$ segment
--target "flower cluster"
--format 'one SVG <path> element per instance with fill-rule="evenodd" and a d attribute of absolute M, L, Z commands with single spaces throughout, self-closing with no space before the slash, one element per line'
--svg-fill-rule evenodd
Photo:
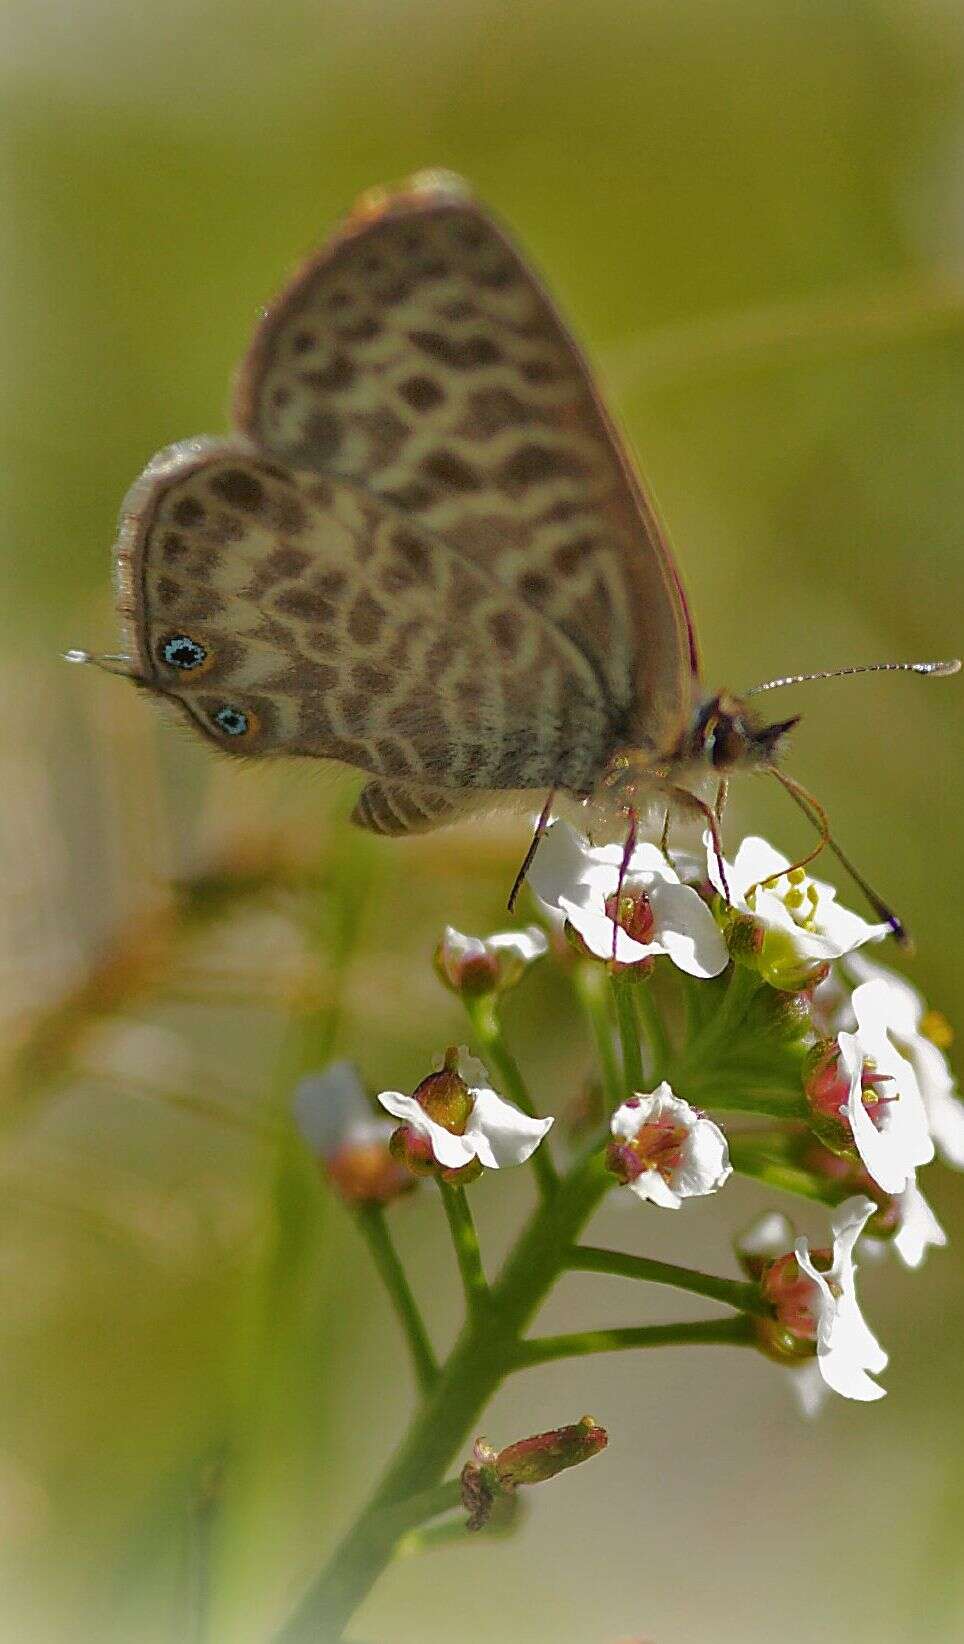
<path fill-rule="evenodd" d="M 580 1143 L 592 1142 L 569 1170 L 589 1172 L 585 1215 L 607 1187 L 658 1209 L 675 1209 L 720 1191 L 737 1171 L 770 1189 L 824 1202 L 831 1216 L 826 1244 L 797 1234 L 782 1212 L 767 1211 L 737 1245 L 744 1281 L 702 1275 L 704 1293 L 737 1308 L 743 1319 L 729 1339 L 751 1341 L 772 1359 L 792 1367 L 806 1408 L 816 1408 L 818 1389 L 861 1401 L 878 1400 L 887 1356 L 861 1315 L 855 1285 L 857 1251 L 890 1244 L 912 1268 L 946 1238 L 918 1183 L 918 1172 L 939 1152 L 952 1165 L 964 1168 L 964 1113 L 945 1054 L 951 1030 L 904 979 L 868 959 L 864 950 L 889 932 L 840 905 L 833 888 L 792 865 L 761 838 L 746 838 L 732 862 L 720 863 L 708 838 L 704 857 L 672 860 L 654 844 L 592 846 L 562 821 L 550 827 L 530 870 L 529 885 L 549 935 L 563 930 L 571 946 L 569 973 L 591 1020 L 600 1058 L 599 1099 L 582 1123 Z M 448 1195 L 459 1194 L 482 1173 L 532 1161 L 547 1202 L 560 1190 L 557 1163 L 538 1151 L 554 1122 L 534 1105 L 500 1031 L 498 1002 L 547 953 L 569 950 L 534 926 L 480 938 L 447 927 L 434 954 L 438 976 L 463 1002 L 484 1061 L 453 1047 L 410 1094 L 385 1088 L 376 1100 L 395 1123 L 376 1119 L 354 1072 L 341 1063 L 300 1085 L 294 1107 L 303 1134 L 339 1193 L 352 1203 L 386 1204 L 419 1178 L 434 1177 Z M 581 1264 L 699 1290 L 702 1276 L 620 1252 L 587 1251 Z M 505 1460 L 477 1453 L 463 1480 L 479 1523 L 494 1491 L 513 1487 Z M 471 1272 L 474 1233 L 464 1199 L 448 1200 L 460 1231 L 460 1261 L 470 1300 L 486 1287 L 480 1266 Z M 582 1351 L 599 1351 L 600 1333 L 587 1333 Z M 644 1345 L 645 1330 L 622 1333 Z"/>

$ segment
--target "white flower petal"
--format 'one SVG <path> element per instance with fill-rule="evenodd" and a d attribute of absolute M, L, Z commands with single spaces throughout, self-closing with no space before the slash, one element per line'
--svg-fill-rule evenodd
<path fill-rule="evenodd" d="M 964 1169 L 964 1105 L 956 1094 L 956 1081 L 944 1054 L 920 1029 L 927 1009 L 924 999 L 905 978 L 869 960 L 865 955 L 854 953 L 847 956 L 847 969 L 860 980 L 877 982 L 887 991 L 886 1026 L 891 1037 L 906 1055 L 914 1069 L 932 1137 L 942 1157 L 952 1168 Z"/>
<path fill-rule="evenodd" d="M 787 1217 L 780 1212 L 770 1211 L 757 1218 L 736 1240 L 736 1250 L 749 1256 L 758 1256 L 775 1259 L 790 1251 L 794 1241 L 794 1229 Z"/>
<path fill-rule="evenodd" d="M 807 962 L 820 963 L 837 958 L 866 942 L 880 940 L 889 933 L 889 926 L 883 923 L 872 925 L 853 912 L 837 905 L 835 887 L 824 881 L 808 878 L 794 891 L 803 893 L 809 911 L 806 924 L 800 924 L 784 900 L 790 887 L 783 877 L 792 864 L 766 841 L 755 835 L 743 840 L 732 864 L 726 864 L 726 876 L 732 905 L 745 912 L 750 912 L 766 927 L 771 927 L 791 937 L 797 954 Z M 705 838 L 709 878 L 717 890 L 726 894 L 709 834 Z M 746 902 L 747 894 L 754 886 L 752 906 Z M 766 881 L 779 877 L 779 883 L 770 887 Z"/>
<path fill-rule="evenodd" d="M 790 1379 L 793 1392 L 797 1398 L 800 1409 L 805 1418 L 812 1419 L 818 1415 L 826 1403 L 828 1388 L 816 1360 L 810 1360 L 793 1369 Z"/>
<path fill-rule="evenodd" d="M 489 1089 L 472 1089 L 474 1107 L 466 1126 L 464 1139 L 484 1166 L 493 1169 L 526 1162 L 553 1124 L 553 1118 L 533 1119 Z"/>
<path fill-rule="evenodd" d="M 639 1094 L 632 1102 L 623 1103 L 613 1114 L 610 1123 L 611 1134 L 618 1140 L 632 1142 L 646 1126 L 667 1120 L 685 1131 L 678 1164 L 667 1171 L 656 1169 L 647 1170 L 627 1184 L 637 1196 L 668 1208 L 678 1208 L 681 1200 L 718 1191 L 732 1173 L 725 1136 L 717 1125 L 674 1094 L 670 1085 L 663 1080 L 651 1094 Z"/>
<path fill-rule="evenodd" d="M 561 896 L 559 905 L 590 951 L 600 958 L 607 959 L 615 958 L 621 963 L 629 964 L 638 963 L 652 955 L 655 949 L 652 944 L 642 944 L 631 938 L 621 926 L 617 927 L 605 913 L 601 904 L 579 904 Z"/>
<path fill-rule="evenodd" d="M 383 1134 L 386 1126 L 374 1118 L 359 1074 L 354 1064 L 346 1059 L 330 1063 L 320 1072 L 303 1077 L 295 1089 L 293 1100 L 293 1116 L 297 1127 L 311 1151 L 322 1158 L 329 1158 L 349 1140 L 362 1140 L 361 1131 L 366 1131 L 366 1139 L 375 1139 Z"/>
<path fill-rule="evenodd" d="M 873 1381 L 869 1372 L 878 1373 L 887 1365 L 888 1358 L 861 1315 L 855 1294 L 853 1249 L 866 1223 L 876 1210 L 874 1202 L 864 1196 L 854 1196 L 839 1207 L 832 1221 L 834 1236 L 832 1267 L 827 1274 L 821 1273 L 811 1262 L 808 1240 L 797 1239 L 795 1250 L 798 1264 L 817 1286 L 817 1364 L 823 1379 L 829 1387 L 843 1396 L 860 1401 L 873 1401 L 884 1396 L 886 1390 Z"/>
<path fill-rule="evenodd" d="M 563 913 L 591 952 L 601 959 L 615 958 L 622 964 L 638 963 L 651 956 L 668 956 L 676 966 L 697 977 L 719 975 L 729 962 L 725 942 L 710 911 L 694 889 L 683 884 L 658 847 L 647 841 L 635 846 L 623 883 L 624 895 L 640 894 L 648 897 L 654 921 L 650 940 L 642 944 L 617 927 L 606 913 L 606 902 L 617 891 L 624 852 L 620 844 L 590 848 L 564 823 L 554 824 L 549 830 L 528 878 L 539 899 L 554 911 Z"/>
<path fill-rule="evenodd" d="M 526 965 L 543 956 L 548 950 L 548 937 L 538 926 L 530 925 L 521 930 L 498 932 L 486 938 L 483 946 L 497 952 L 508 953 Z"/>
<path fill-rule="evenodd" d="M 664 880 L 654 884 L 649 894 L 654 920 L 654 935 L 665 952 L 676 966 L 688 974 L 702 978 L 714 977 L 722 973 L 730 959 L 724 938 L 710 910 L 695 890 L 688 886 Z"/>
<path fill-rule="evenodd" d="M 901 1195 L 899 1204 L 900 1226 L 893 1240 L 894 1246 L 905 1265 L 915 1269 L 920 1266 L 929 1247 L 941 1248 L 947 1245 L 947 1236 L 933 1210 L 916 1184 L 916 1178 L 912 1178 Z"/>
<path fill-rule="evenodd" d="M 681 1209 L 682 1199 L 656 1170 L 649 1170 L 627 1184 L 630 1191 L 644 1202 L 650 1202 L 661 1208 Z"/>
<path fill-rule="evenodd" d="M 475 1157 L 475 1149 L 466 1136 L 455 1135 L 431 1119 L 414 1097 L 391 1091 L 385 1091 L 378 1094 L 378 1100 L 387 1111 L 410 1126 L 413 1131 L 429 1141 L 434 1157 L 439 1164 L 446 1168 L 459 1168 L 468 1163 Z"/>

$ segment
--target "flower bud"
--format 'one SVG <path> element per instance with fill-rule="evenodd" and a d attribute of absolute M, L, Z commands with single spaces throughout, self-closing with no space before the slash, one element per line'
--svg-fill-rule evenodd
<path fill-rule="evenodd" d="M 456 993 L 468 999 L 504 991 L 518 983 L 528 966 L 548 951 L 548 938 L 538 926 L 530 926 L 523 930 L 498 933 L 484 940 L 464 934 L 448 925 L 435 951 L 434 964 L 441 981 Z"/>
<path fill-rule="evenodd" d="M 519 1486 L 542 1483 L 571 1467 L 586 1461 L 606 1447 L 609 1435 L 589 1416 L 585 1416 L 577 1423 L 517 1441 L 498 1452 L 483 1438 L 478 1438 L 473 1447 L 473 1460 L 466 1463 L 460 1476 L 463 1503 L 469 1515 L 468 1528 L 475 1531 L 487 1524 L 500 1498 L 512 1495 Z"/>
<path fill-rule="evenodd" d="M 750 1003 L 745 1020 L 747 1032 L 765 1036 L 781 1043 L 793 1044 L 802 1038 L 811 1026 L 812 993 L 810 989 L 802 991 L 786 991 L 770 986 L 757 991 Z"/>
<path fill-rule="evenodd" d="M 431 1174 L 446 1182 L 464 1184 L 476 1179 L 483 1168 L 495 1169 L 527 1161 L 553 1124 L 552 1118 L 537 1119 L 523 1113 L 488 1087 L 485 1068 L 465 1051 L 451 1047 L 446 1051 L 442 1068 L 422 1081 L 411 1096 L 395 1091 L 381 1091 L 378 1096 L 379 1104 L 402 1123 L 392 1136 L 392 1155 L 418 1175 Z"/>
<path fill-rule="evenodd" d="M 857 1158 L 853 1129 L 846 1112 L 851 1095 L 851 1075 L 842 1062 L 840 1046 L 837 1040 L 822 1040 L 813 1047 L 806 1057 L 803 1068 L 803 1086 L 811 1111 L 813 1129 L 826 1147 L 849 1158 Z M 860 1071 L 861 1098 L 866 1113 L 878 1129 L 882 1123 L 886 1105 L 890 1098 L 881 1088 L 890 1082 L 887 1077 L 878 1073 L 871 1062 L 865 1058 Z"/>

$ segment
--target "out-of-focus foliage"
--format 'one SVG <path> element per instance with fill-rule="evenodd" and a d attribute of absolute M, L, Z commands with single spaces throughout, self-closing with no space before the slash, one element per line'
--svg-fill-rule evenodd
<path fill-rule="evenodd" d="M 960 156 L 964 134 L 961 8 L 950 0 L 730 0 L 327 1 L 174 0 L 162 8 L 12 0 L 2 20 L 4 364 L 0 388 L 4 600 L 0 945 L 8 1084 L 0 1201 L 3 1390 L 0 1399 L 1 1630 L 13 1640 L 183 1640 L 206 1609 L 210 1639 L 260 1642 L 361 1497 L 403 1420 L 410 1396 L 397 1340 L 363 1248 L 286 1127 L 292 1078 L 333 1051 L 358 1056 L 371 1082 L 409 1087 L 461 1025 L 428 960 L 442 923 L 492 928 L 525 840 L 501 824 L 409 844 L 368 843 L 344 826 L 354 780 L 301 767 L 229 767 L 116 680 L 62 667 L 62 648 L 114 643 L 107 552 L 120 495 L 156 447 L 224 424 L 227 381 L 260 305 L 360 189 L 431 163 L 460 169 L 516 228 L 598 360 L 676 541 L 712 682 L 961 648 L 964 378 Z M 477 1644 L 637 1636 L 686 1641 L 949 1639 L 962 1619 L 958 1283 L 964 1214 L 959 1186 L 935 1172 L 933 1198 L 956 1244 L 912 1277 L 888 1263 L 865 1275 L 865 1307 L 892 1353 L 888 1400 L 802 1426 L 776 1369 L 721 1350 L 553 1367 L 514 1381 L 485 1422 L 495 1441 L 594 1411 L 611 1433 L 604 1461 L 544 1495 L 515 1539 L 391 1570 L 359 1619 L 359 1636 L 428 1641 L 458 1635 Z M 827 802 L 841 839 L 918 932 L 915 978 L 952 1019 L 960 1001 L 961 687 L 884 679 L 811 687 L 791 768 Z M 510 1006 L 513 1039 L 550 1111 L 572 1094 L 586 1056 L 567 1000 L 534 975 Z M 612 1219 L 612 1236 L 681 1261 L 717 1260 L 720 1216 L 737 1229 L 759 1198 L 744 1184 L 678 1218 Z M 427 1193 L 396 1211 L 400 1237 L 441 1334 L 457 1310 L 437 1207 Z M 793 850 L 805 825 L 768 784 L 744 783 L 730 816 Z M 528 1186 L 496 1179 L 475 1189 L 482 1232 L 494 1253 Z M 590 1321 L 575 1279 L 551 1305 L 556 1329 Z M 613 1284 L 609 1321 L 640 1322 L 640 1299 Z"/>

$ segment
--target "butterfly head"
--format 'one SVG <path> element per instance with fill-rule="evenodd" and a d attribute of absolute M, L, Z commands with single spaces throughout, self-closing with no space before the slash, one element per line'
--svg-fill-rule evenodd
<path fill-rule="evenodd" d="M 799 715 L 771 723 L 761 723 L 744 701 L 724 691 L 701 705 L 689 730 L 684 755 L 685 761 L 707 764 L 722 777 L 739 768 L 759 768 L 772 766 L 777 762 L 785 736 L 798 723 Z"/>

